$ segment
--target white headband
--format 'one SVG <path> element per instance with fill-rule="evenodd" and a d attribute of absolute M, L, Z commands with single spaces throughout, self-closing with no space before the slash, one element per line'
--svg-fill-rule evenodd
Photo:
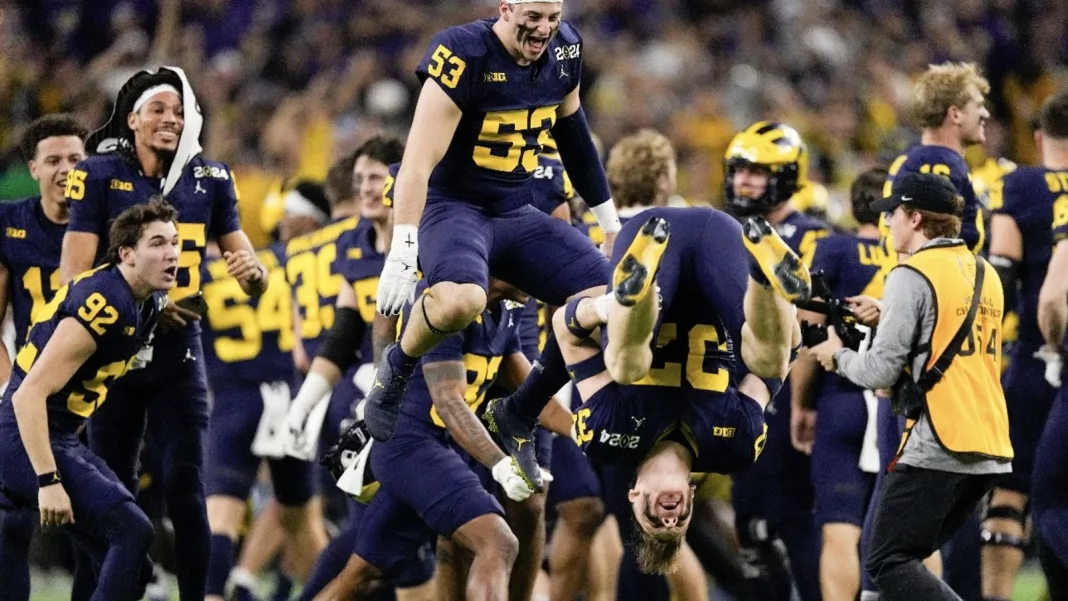
<path fill-rule="evenodd" d="M 160 84 L 146 89 L 135 102 L 132 109 L 132 112 L 138 112 L 141 107 L 152 97 L 162 92 L 171 92 L 177 95 L 181 98 L 181 94 L 179 92 L 174 86 L 167 84 Z"/>
<path fill-rule="evenodd" d="M 323 211 L 310 200 L 303 196 L 298 190 L 294 189 L 286 193 L 283 199 L 284 214 L 290 216 L 306 216 L 314 218 L 320 223 L 326 223 L 329 219 L 329 215 Z"/>

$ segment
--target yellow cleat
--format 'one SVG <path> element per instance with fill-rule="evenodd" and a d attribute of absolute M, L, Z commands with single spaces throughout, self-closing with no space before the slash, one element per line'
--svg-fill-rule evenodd
<path fill-rule="evenodd" d="M 670 236 L 670 224 L 662 218 L 653 217 L 643 226 L 629 246 L 625 254 L 616 267 L 613 274 L 613 287 L 616 300 L 623 306 L 633 306 L 646 297 L 653 288 L 656 273 Z"/>
<path fill-rule="evenodd" d="M 807 268 L 796 254 L 791 249 L 766 220 L 760 217 L 750 217 L 743 225 L 743 241 L 747 250 L 758 265 L 775 290 L 790 302 L 806 302 L 810 299 L 812 287 L 811 276 Z"/>

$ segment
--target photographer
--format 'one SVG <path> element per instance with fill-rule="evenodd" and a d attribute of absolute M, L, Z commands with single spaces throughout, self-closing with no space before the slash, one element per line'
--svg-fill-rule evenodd
<path fill-rule="evenodd" d="M 901 179 L 892 196 L 872 204 L 872 210 L 885 211 L 896 251 L 910 257 L 887 276 L 878 331 L 868 352 L 862 356 L 843 347 L 834 329 L 828 329 L 828 341 L 811 349 L 823 366 L 868 389 L 893 388 L 894 411 L 908 416 L 906 435 L 896 459 L 891 465 L 877 513 L 866 568 L 886 599 L 960 600 L 958 596 L 920 562 L 947 541 L 993 485 L 995 474 L 1010 472 L 1012 453 L 1004 395 L 1000 384 L 1001 342 L 999 335 L 1004 293 L 994 270 L 982 259 L 974 257 L 959 237 L 963 201 L 951 184 L 939 175 L 916 173 Z"/>

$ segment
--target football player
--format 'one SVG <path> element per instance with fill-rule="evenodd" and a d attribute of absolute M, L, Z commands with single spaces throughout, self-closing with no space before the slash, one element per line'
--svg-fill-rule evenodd
<path fill-rule="evenodd" d="M 578 194 L 590 205 L 607 236 L 607 251 L 620 225 L 579 98 L 583 45 L 575 28 L 562 20 L 562 1 L 498 0 L 498 17 L 449 28 L 436 35 L 416 72 L 423 85 L 396 186 L 393 239 L 379 285 L 377 308 L 383 314 L 395 314 L 414 296 L 417 257 L 431 291 L 417 300 L 414 316 L 399 343 L 388 350 L 379 365 L 376 382 L 368 396 L 366 419 L 369 431 L 376 439 L 387 440 L 393 435 L 406 382 L 420 356 L 473 321 L 485 309 L 489 274 L 505 280 L 538 299 L 557 306 L 574 296 L 599 293 L 607 278 L 606 262 L 590 241 L 568 225 L 528 206 L 533 200 L 529 179 L 538 166 L 537 158 L 550 131 Z M 520 452 L 513 438 L 525 438 L 534 428 L 544 400 L 539 398 L 529 406 L 500 406 L 498 442 L 519 461 L 532 489 L 541 489 L 540 470 L 533 459 Z M 550 341 L 539 363 L 546 374 L 547 399 L 564 385 L 567 377 L 555 343 Z"/>
<path fill-rule="evenodd" d="M 179 211 L 179 235 L 183 243 L 177 285 L 168 292 L 174 301 L 164 309 L 164 327 L 142 358 L 147 365 L 115 388 L 112 401 L 88 426 L 90 446 L 133 491 L 137 487 L 135 466 L 146 420 L 163 458 L 162 480 L 167 507 L 175 527 L 176 574 L 182 599 L 199 601 L 204 598 L 210 543 L 203 478 L 203 451 L 208 419 L 208 396 L 198 312 L 186 307 L 196 307 L 200 290 L 200 268 L 208 237 L 217 239 L 231 274 L 247 294 L 260 294 L 266 285 L 266 271 L 239 225 L 236 207 L 236 184 L 228 167 L 199 157 L 199 137 L 202 121 L 192 89 L 180 69 L 164 67 L 155 72 L 137 72 L 121 89 L 110 122 L 89 137 L 88 150 L 97 153 L 72 169 L 65 195 L 70 203 L 71 219 L 64 239 L 60 267 L 62 282 L 88 269 L 108 245 L 106 224 L 125 209 L 148 200 L 159 191 Z"/>
<path fill-rule="evenodd" d="M 106 401 L 110 386 L 127 372 L 149 340 L 167 300 L 162 292 L 175 287 L 180 257 L 176 210 L 159 199 L 127 209 L 116 218 L 109 230 L 108 264 L 82 274 L 60 289 L 39 312 L 16 359 L 12 379 L 0 407 L 0 429 L 5 460 L 0 465 L 0 485 L 10 501 L 23 508 L 37 508 L 43 526 L 66 526 L 82 548 L 101 568 L 92 601 L 140 599 L 152 570 L 146 554 L 153 537 L 153 527 L 126 487 L 97 455 L 79 441 L 76 431 Z"/>
<path fill-rule="evenodd" d="M 1056 357 L 1062 357 L 1068 347 L 1065 336 L 1068 319 L 1068 280 L 1064 275 L 1068 267 L 1068 195 L 1068 95 L 1063 90 L 1046 102 L 1041 113 L 1040 132 L 1036 137 L 1042 152 L 1045 190 L 1035 186 L 1039 198 L 1056 195 L 1052 210 L 1053 240 L 1056 245 L 1039 293 L 1037 321 L 1046 344 L 1045 355 L 1052 356 L 1045 379 L 1061 386 L 1048 418 L 1035 454 L 1031 490 L 1032 515 L 1039 540 L 1040 555 L 1049 586 L 1051 599 L 1068 599 L 1068 508 L 1064 502 L 1068 488 L 1068 449 L 1065 445 L 1064 429 L 1068 423 L 1068 390 L 1058 378 L 1062 373 Z M 1002 520 L 1014 528 L 1014 519 Z M 1004 192 L 1007 196 L 1010 191 L 1007 182 Z M 1021 319 L 1021 340 L 1023 331 Z"/>
<path fill-rule="evenodd" d="M 31 174 L 40 185 L 40 195 L 0 206 L 0 230 L 4 234 L 0 241 L 0 320 L 6 312 L 9 300 L 12 305 L 16 353 L 25 341 L 27 331 L 34 318 L 51 298 L 59 284 L 58 269 L 63 235 L 69 218 L 68 206 L 64 196 L 68 172 L 85 157 L 84 140 L 88 131 L 68 115 L 48 115 L 31 123 L 24 134 L 20 145 Z M 28 511 L 0 510 L 0 581 L 8 583 L 7 589 L 11 599 L 28 600 L 30 592 L 28 564 L 21 559 L 28 556 L 37 517 Z M 9 381 L 11 362 L 6 346 L 0 345 L 0 380 Z"/>

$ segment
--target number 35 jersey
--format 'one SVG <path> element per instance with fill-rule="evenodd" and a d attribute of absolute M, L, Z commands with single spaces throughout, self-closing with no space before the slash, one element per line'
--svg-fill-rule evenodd
<path fill-rule="evenodd" d="M 44 213 L 39 195 L 18 202 L 2 204 L 0 210 L 0 262 L 8 271 L 8 298 L 13 307 L 13 320 L 16 332 L 15 349 L 22 348 L 29 326 L 59 287 L 59 265 L 63 236 L 67 226 L 50 221 Z"/>
<path fill-rule="evenodd" d="M 49 396 L 46 401 L 50 429 L 65 433 L 73 433 L 105 401 L 109 386 L 128 371 L 137 354 L 150 338 L 166 300 L 165 293 L 158 292 L 141 302 L 137 301 L 131 289 L 116 266 L 104 265 L 77 277 L 58 290 L 52 300 L 44 306 L 29 331 L 26 342 L 17 355 L 12 373 L 11 382 L 4 396 L 4 419 L 14 419 L 10 401 L 63 319 L 74 318 L 96 341 L 96 349 L 59 391 Z"/>
<path fill-rule="evenodd" d="M 580 84 L 582 39 L 570 24 L 563 22 L 540 59 L 531 65 L 521 66 L 512 57 L 492 29 L 493 18 L 445 29 L 434 37 L 416 71 L 421 83 L 431 78 L 463 112 L 447 152 L 429 177 L 428 202 L 440 198 L 459 199 L 493 208 L 497 213 L 534 203 L 534 190 L 529 184 L 539 165 L 538 158 L 549 139 L 549 130 L 555 123 L 557 106 Z"/>

